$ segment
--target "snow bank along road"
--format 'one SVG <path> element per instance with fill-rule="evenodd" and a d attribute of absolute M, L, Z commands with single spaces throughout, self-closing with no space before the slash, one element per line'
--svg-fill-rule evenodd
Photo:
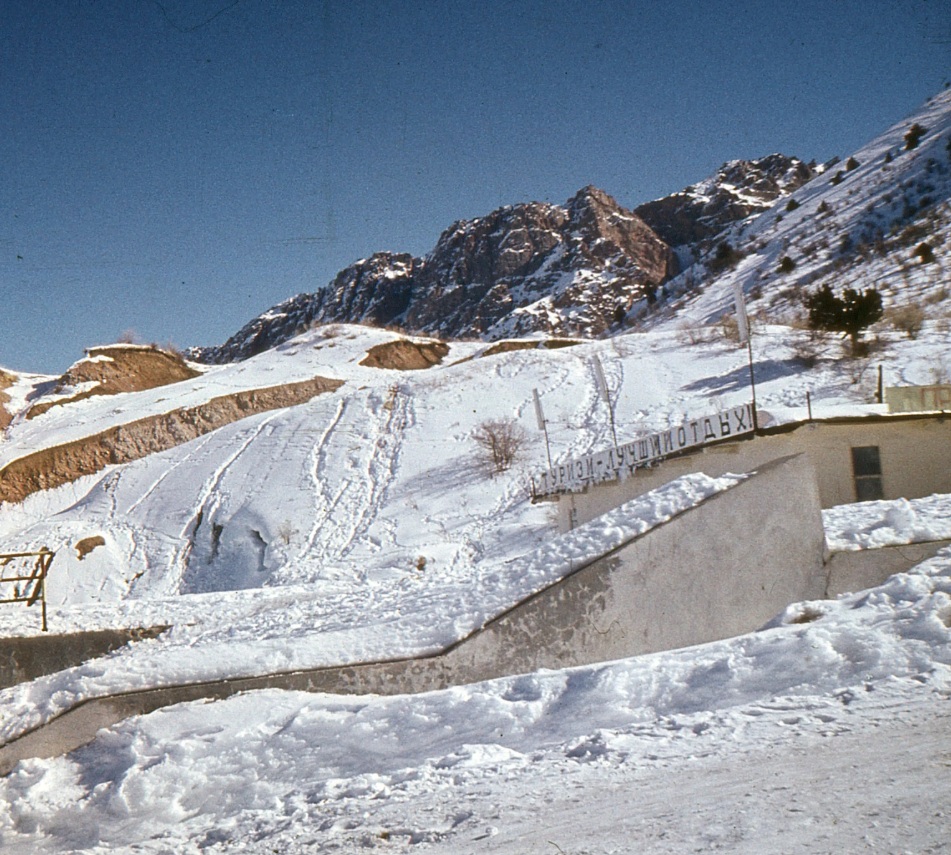
<path fill-rule="evenodd" d="M 950 852 L 951 739 L 951 550 L 867 593 L 792 606 L 770 629 L 713 644 L 585 667 L 506 678 L 414 696 L 334 696 L 273 690 L 247 693 L 220 702 L 179 704 L 100 731 L 94 742 L 68 756 L 23 762 L 0 783 L 0 846 L 5 853 L 140 851 L 146 853 L 381 851 L 589 853 L 723 851 L 741 853 Z"/>

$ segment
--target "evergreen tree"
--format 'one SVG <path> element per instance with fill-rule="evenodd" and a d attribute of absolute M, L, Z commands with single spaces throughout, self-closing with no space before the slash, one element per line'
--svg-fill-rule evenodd
<path fill-rule="evenodd" d="M 876 289 L 870 288 L 860 292 L 850 288 L 845 289 L 841 298 L 834 294 L 827 283 L 815 292 L 806 296 L 804 300 L 808 315 L 810 329 L 842 333 L 850 338 L 851 350 L 853 354 L 858 352 L 862 335 L 865 329 L 882 318 L 883 312 L 881 295 Z"/>
<path fill-rule="evenodd" d="M 919 124 L 915 122 L 904 136 L 906 150 L 913 150 L 917 147 L 922 137 L 927 133 L 927 129 L 923 127 Z"/>

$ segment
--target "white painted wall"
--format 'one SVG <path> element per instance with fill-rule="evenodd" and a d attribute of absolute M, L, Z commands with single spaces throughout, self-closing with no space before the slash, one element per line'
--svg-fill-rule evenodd
<path fill-rule="evenodd" d="M 638 469 L 624 481 L 605 482 L 580 493 L 562 495 L 559 500 L 559 528 L 566 531 L 684 474 L 700 472 L 716 477 L 728 473 L 746 472 L 784 455 L 803 454 L 809 458 L 816 472 L 821 508 L 856 502 L 850 448 L 858 446 L 879 446 L 885 499 L 912 498 L 951 492 L 951 417 L 930 417 L 901 417 L 814 422 L 736 442 L 727 442 L 711 446 L 700 452 L 667 460 L 648 469 Z"/>

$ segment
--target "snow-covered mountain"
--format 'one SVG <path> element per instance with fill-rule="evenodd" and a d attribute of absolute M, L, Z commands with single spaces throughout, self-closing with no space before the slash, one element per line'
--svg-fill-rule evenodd
<path fill-rule="evenodd" d="M 561 335 L 598 336 L 614 323 L 619 306 L 623 310 L 647 291 L 652 291 L 675 270 L 671 249 L 636 216 L 598 188 L 585 187 L 563 206 L 539 203 L 507 206 L 475 220 L 456 222 L 441 235 L 434 249 L 423 260 L 404 254 L 378 253 L 341 271 L 327 287 L 312 294 L 297 295 L 257 317 L 220 347 L 197 349 L 191 355 L 206 362 L 226 362 L 254 355 L 317 323 L 345 322 L 399 327 L 418 333 L 453 339 L 478 337 L 489 341 L 537 332 Z"/>
<path fill-rule="evenodd" d="M 714 176 L 676 194 L 628 211 L 600 189 L 586 186 L 563 206 L 534 202 L 503 207 L 482 218 L 454 223 L 441 235 L 433 251 L 424 258 L 381 251 L 342 270 L 328 286 L 314 293 L 297 294 L 252 320 L 221 346 L 194 348 L 190 356 L 203 362 L 218 363 L 247 358 L 290 338 L 316 323 L 360 323 L 455 339 L 476 337 L 491 340 L 535 333 L 591 337 L 603 335 L 638 298 L 654 300 L 659 286 L 678 271 L 678 255 L 694 259 L 693 247 L 723 231 L 727 227 L 765 209 L 809 180 L 817 171 L 797 159 L 776 154 L 758 160 L 727 162 Z"/>
<path fill-rule="evenodd" d="M 343 270 L 328 286 L 313 293 L 296 295 L 251 321 L 221 346 L 192 349 L 191 357 L 212 364 L 248 358 L 318 323 L 355 322 L 444 337 L 495 340 L 529 334 L 592 337 L 615 333 L 622 318 L 626 324 L 657 323 L 691 303 L 690 316 L 708 322 L 728 309 L 724 298 L 736 278 L 764 317 L 789 320 L 800 311 L 803 291 L 829 282 L 835 289 L 864 281 L 877 285 L 892 308 L 921 303 L 926 290 L 939 305 L 942 292 L 929 286 L 944 278 L 948 263 L 949 187 L 949 92 L 944 90 L 919 111 L 855 153 L 819 168 L 779 153 L 753 161 L 730 161 L 711 177 L 670 196 L 626 210 L 603 191 L 587 186 L 563 206 L 535 203 L 504 207 L 482 218 L 456 223 L 443 233 L 432 252 L 422 259 L 406 254 L 378 253 Z M 702 291 L 720 296 L 696 301 Z"/>
<path fill-rule="evenodd" d="M 902 324 L 900 314 L 941 319 L 948 317 L 951 260 L 951 89 L 945 89 L 912 115 L 776 203 L 766 211 L 731 226 L 710 242 L 696 260 L 663 286 L 670 299 L 663 310 L 647 320 L 647 324 L 707 323 L 732 310 L 732 293 L 737 284 L 746 293 L 750 311 L 768 321 L 803 322 L 802 296 L 827 284 L 838 294 L 845 288 L 878 288 L 891 317 Z"/>
<path fill-rule="evenodd" d="M 838 362 L 833 341 L 822 352 L 794 316 L 801 293 L 823 282 L 881 289 L 891 310 L 913 304 L 924 310 L 913 336 L 900 318 L 879 325 L 876 359 L 891 382 L 930 383 L 948 373 L 947 296 L 951 92 L 945 92 L 842 163 L 802 186 L 765 212 L 733 225 L 720 243 L 732 246 L 728 263 L 718 258 L 719 246 L 663 286 L 653 307 L 642 297 L 624 334 L 556 351 L 543 348 L 500 353 L 476 342 L 439 344 L 363 327 L 324 325 L 293 335 L 319 318 L 312 306 L 342 299 L 358 314 L 392 312 L 385 295 L 413 294 L 409 284 L 432 277 L 431 299 L 446 319 L 489 310 L 467 282 L 522 273 L 547 245 L 546 261 L 527 276 L 533 281 L 558 280 L 569 293 L 587 279 L 561 265 L 602 263 L 600 276 L 638 290 L 637 276 L 661 277 L 671 259 L 664 244 L 647 234 L 658 255 L 647 255 L 630 279 L 618 255 L 640 251 L 645 226 L 590 187 L 565 206 L 522 206 L 450 228 L 424 263 L 407 256 L 376 256 L 340 275 L 336 288 L 292 301 L 260 318 L 218 354 L 225 365 L 188 368 L 147 348 L 98 349 L 60 380 L 5 374 L 2 408 L 11 422 L 0 445 L 0 530 L 11 548 L 54 544 L 66 550 L 85 518 L 112 546 L 83 558 L 84 578 L 134 578 L 127 592 L 151 596 L 150 573 L 167 593 L 224 586 L 231 571 L 248 580 L 316 579 L 330 567 L 359 555 L 362 568 L 410 566 L 429 551 L 466 563 L 487 549 L 489 519 L 501 509 L 496 498 L 466 501 L 471 522 L 447 539 L 444 512 L 434 505 L 412 538 L 401 535 L 386 502 L 416 493 L 438 459 L 446 474 L 473 465 L 472 431 L 486 418 L 529 418 L 532 387 L 543 392 L 555 457 L 585 452 L 607 441 L 607 423 L 589 365 L 599 354 L 613 389 L 619 436 L 668 427 L 684 417 L 743 402 L 748 392 L 715 379 L 742 366 L 744 355 L 711 323 L 733 307 L 732 283 L 743 286 L 759 323 L 755 349 L 775 366 L 758 391 L 761 408 L 775 413 L 804 406 L 807 390 L 814 403 L 871 400 L 861 362 Z M 505 488 L 526 532 L 539 524 L 539 509 L 524 506 L 525 473 Z M 254 543 L 254 566 L 268 568 L 264 576 L 244 576 L 228 543 Z M 139 483 L 138 471 L 149 484 L 144 495 L 130 494 L 126 519 L 118 483 Z M 223 487 L 240 470 L 248 481 L 275 467 L 253 490 Z M 495 321 L 496 334 L 531 313 L 525 310 Z M 414 463 L 405 442 L 421 449 L 445 447 L 445 456 L 428 449 Z M 413 312 L 437 325 L 436 311 L 419 305 Z M 290 475 L 295 491 L 277 471 L 283 466 L 312 475 Z M 377 348 L 403 348 L 370 360 Z M 791 270 L 779 270 L 784 256 L 795 260 Z"/>

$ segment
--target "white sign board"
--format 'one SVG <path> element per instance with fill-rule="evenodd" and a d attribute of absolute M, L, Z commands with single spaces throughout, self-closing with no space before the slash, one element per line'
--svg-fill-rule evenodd
<path fill-rule="evenodd" d="M 913 412 L 946 411 L 951 410 L 951 385 L 932 385 L 928 386 L 885 387 L 885 399 L 889 412 Z"/>
<path fill-rule="evenodd" d="M 727 438 L 750 433 L 754 431 L 752 405 L 746 404 L 717 414 L 689 421 L 682 425 L 649 435 L 617 447 L 591 453 L 555 466 L 543 473 L 535 486 L 536 494 L 543 495 L 571 491 L 579 491 L 593 484 L 625 478 L 637 468 L 647 465 L 684 450 Z"/>

